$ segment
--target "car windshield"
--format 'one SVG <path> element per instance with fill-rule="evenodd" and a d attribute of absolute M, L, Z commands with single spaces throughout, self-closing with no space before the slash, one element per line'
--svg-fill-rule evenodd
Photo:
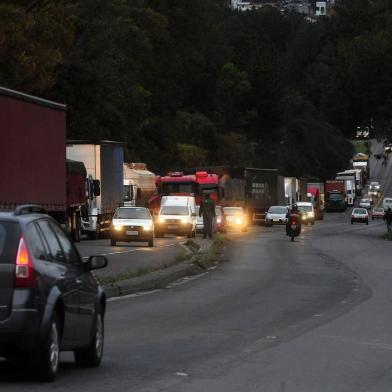
<path fill-rule="evenodd" d="M 303 212 L 312 212 L 312 206 L 308 205 L 300 205 L 302 206 L 298 206 L 298 209 Z"/>
<path fill-rule="evenodd" d="M 235 216 L 242 215 L 243 215 L 243 211 L 242 208 L 226 207 L 224 209 L 225 214 L 230 216 L 237 215 Z"/>
<path fill-rule="evenodd" d="M 355 209 L 354 212 L 354 214 L 367 214 L 367 211 L 364 209 Z"/>
<path fill-rule="evenodd" d="M 279 206 L 273 206 L 275 207 L 270 207 L 270 209 L 268 211 L 269 213 L 274 214 L 286 214 L 287 212 L 287 207 Z"/>
<path fill-rule="evenodd" d="M 376 212 L 383 212 L 383 209 L 381 208 L 374 208 L 373 211 Z"/>
<path fill-rule="evenodd" d="M 188 215 L 189 213 L 189 211 L 188 207 L 184 206 L 163 206 L 161 210 L 161 214 L 164 215 Z"/>
<path fill-rule="evenodd" d="M 151 216 L 148 210 L 144 208 L 119 208 L 116 212 L 114 216 L 115 219 L 151 219 Z"/>

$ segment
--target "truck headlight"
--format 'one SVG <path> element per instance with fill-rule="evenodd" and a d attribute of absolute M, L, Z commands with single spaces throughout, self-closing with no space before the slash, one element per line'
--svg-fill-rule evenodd
<path fill-rule="evenodd" d="M 236 224 L 241 225 L 243 222 L 242 218 L 236 218 Z"/>
<path fill-rule="evenodd" d="M 158 223 L 162 224 L 165 223 L 165 219 L 161 217 L 158 218 Z"/>
<path fill-rule="evenodd" d="M 188 218 L 183 218 L 182 220 L 181 218 L 181 223 L 184 224 L 184 225 L 189 223 L 189 222 Z"/>
<path fill-rule="evenodd" d="M 143 230 L 146 231 L 151 231 L 152 229 L 152 225 L 145 225 L 144 227 L 143 225 Z"/>
<path fill-rule="evenodd" d="M 114 225 L 115 232 L 116 231 L 121 231 L 123 227 L 122 225 Z"/>

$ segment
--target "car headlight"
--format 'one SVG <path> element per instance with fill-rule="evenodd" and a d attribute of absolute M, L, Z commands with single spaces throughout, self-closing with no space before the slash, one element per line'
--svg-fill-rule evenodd
<path fill-rule="evenodd" d="M 152 225 L 144 225 L 143 228 L 144 231 L 151 231 L 152 229 Z"/>
<path fill-rule="evenodd" d="M 306 215 L 302 215 L 302 219 L 305 220 L 307 219 L 307 216 Z"/>
<path fill-rule="evenodd" d="M 311 218 L 314 218 L 314 212 L 309 212 L 308 216 Z"/>
<path fill-rule="evenodd" d="M 184 219 L 181 219 L 181 223 L 184 224 L 188 224 L 189 222 L 190 221 L 186 218 L 182 218 Z"/>
<path fill-rule="evenodd" d="M 122 225 L 114 225 L 115 232 L 116 231 L 121 231 L 123 227 Z"/>
<path fill-rule="evenodd" d="M 222 222 L 222 218 L 221 217 L 217 217 L 217 223 L 221 223 Z"/>
<path fill-rule="evenodd" d="M 158 223 L 162 224 L 165 223 L 165 219 L 161 217 L 158 218 Z"/>
<path fill-rule="evenodd" d="M 240 218 L 236 218 L 236 224 L 240 225 L 241 224 L 243 223 L 243 220 Z"/>

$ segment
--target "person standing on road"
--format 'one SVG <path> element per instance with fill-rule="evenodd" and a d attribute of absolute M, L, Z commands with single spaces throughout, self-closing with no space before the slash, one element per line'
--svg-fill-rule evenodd
<path fill-rule="evenodd" d="M 384 219 L 385 219 L 388 231 L 388 233 L 391 233 L 392 231 L 392 211 L 390 207 L 389 207 L 386 212 L 385 215 Z"/>
<path fill-rule="evenodd" d="M 199 212 L 199 216 L 204 218 L 203 219 L 203 238 L 207 237 L 212 238 L 214 220 L 216 215 L 215 210 L 215 204 L 211 198 L 210 200 L 210 195 L 205 193 L 205 197 L 200 206 Z"/>

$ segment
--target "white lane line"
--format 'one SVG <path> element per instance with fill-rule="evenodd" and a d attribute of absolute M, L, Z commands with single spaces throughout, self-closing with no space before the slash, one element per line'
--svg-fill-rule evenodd
<path fill-rule="evenodd" d="M 98 255 L 104 256 L 113 255 L 130 253 L 138 251 L 151 251 L 150 248 L 136 248 L 131 250 L 118 252 L 102 253 Z M 156 246 L 155 248 L 163 248 L 177 245 L 177 243 L 171 243 L 173 244 L 169 244 L 160 246 Z M 91 256 L 84 256 L 86 257 L 82 257 L 82 259 L 87 259 Z"/>

